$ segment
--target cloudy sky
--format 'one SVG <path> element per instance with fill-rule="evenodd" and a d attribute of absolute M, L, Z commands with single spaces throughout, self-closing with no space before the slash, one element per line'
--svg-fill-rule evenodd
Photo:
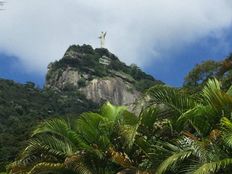
<path fill-rule="evenodd" d="M 232 0 L 58 0 L 5 0 L 7 3 L 3 6 L 6 10 L 0 11 L 0 77 L 13 79 L 20 82 L 33 81 L 41 86 L 43 85 L 47 66 L 49 62 L 60 59 L 69 45 L 76 44 L 90 44 L 94 47 L 99 47 L 99 43 L 98 36 L 101 31 L 107 31 L 106 47 L 123 61 L 128 64 L 135 63 L 141 67 L 145 71 L 151 74 L 170 85 L 180 86 L 186 73 L 197 63 L 210 58 L 217 60 L 221 59 L 228 55 L 232 50 Z"/>

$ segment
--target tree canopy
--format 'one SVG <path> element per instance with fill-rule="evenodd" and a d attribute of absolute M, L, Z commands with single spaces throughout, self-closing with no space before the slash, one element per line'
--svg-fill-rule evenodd
<path fill-rule="evenodd" d="M 79 117 L 75 117 L 71 122 L 60 118 L 50 119 L 37 125 L 33 131 L 30 139 L 27 145 L 19 155 L 16 161 L 9 165 L 8 169 L 11 174 L 36 173 L 63 173 L 67 172 L 79 174 L 98 174 L 124 172 L 124 173 L 169 174 L 206 174 L 217 173 L 230 174 L 232 169 L 232 156 L 231 152 L 232 144 L 232 93 L 231 88 L 224 90 L 221 88 L 222 84 L 216 79 L 210 79 L 205 84 L 199 95 L 194 96 L 183 92 L 182 90 L 161 85 L 150 88 L 146 93 L 149 97 L 148 106 L 142 109 L 141 113 L 137 115 L 127 111 L 126 107 L 122 106 L 114 106 L 109 103 L 104 104 L 97 112 L 84 112 Z"/>

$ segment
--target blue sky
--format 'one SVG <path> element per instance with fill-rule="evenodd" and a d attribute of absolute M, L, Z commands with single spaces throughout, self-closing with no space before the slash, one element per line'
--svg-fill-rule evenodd
<path fill-rule="evenodd" d="M 36 0 L 10 0 L 5 5 L 5 11 L 0 11 L 0 77 L 11 79 L 21 82 L 32 81 L 42 87 L 44 82 L 47 66 L 49 62 L 60 59 L 70 44 L 91 44 L 94 48 L 99 47 L 99 43 L 98 36 L 101 31 L 107 31 L 106 46 L 110 51 L 117 55 L 120 59 L 128 64 L 135 63 L 148 73 L 170 85 L 175 86 L 181 86 L 185 75 L 193 68 L 195 64 L 208 59 L 220 60 L 227 56 L 232 50 L 232 36 L 231 32 L 232 26 L 232 0 L 158 0 L 152 1 L 130 0 L 87 0 L 83 1 L 79 0 L 60 0 L 58 4 L 56 0 L 48 0 L 44 1 Z"/>
<path fill-rule="evenodd" d="M 38 73 L 32 72 L 28 72 L 21 63 L 17 57 L 9 56 L 2 54 L 0 54 L 0 78 L 2 78 L 17 81 L 15 82 L 25 83 L 31 81 L 29 82 L 33 82 L 40 87 L 43 87 L 45 80 L 45 74 Z"/>
<path fill-rule="evenodd" d="M 193 43 L 185 46 L 179 51 L 173 53 L 169 59 L 165 59 L 155 63 L 152 65 L 144 69 L 148 73 L 152 74 L 155 77 L 163 81 L 169 85 L 178 87 L 182 85 L 185 77 L 192 69 L 195 65 L 200 63 L 206 60 L 212 60 L 219 61 L 225 59 L 232 51 L 232 27 L 224 31 L 224 37 L 216 39 L 211 37 L 207 37 L 200 39 Z"/>

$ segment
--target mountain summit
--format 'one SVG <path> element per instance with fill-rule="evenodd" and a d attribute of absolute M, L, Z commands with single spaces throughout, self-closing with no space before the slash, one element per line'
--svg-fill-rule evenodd
<path fill-rule="evenodd" d="M 136 99 L 140 96 L 141 92 L 150 87 L 156 84 L 161 84 L 162 82 L 153 78 L 152 76 L 145 73 L 138 67 L 134 64 L 129 66 L 119 60 L 114 54 L 110 53 L 107 49 L 103 48 L 98 48 L 94 49 L 89 45 L 73 45 L 68 48 L 62 59 L 49 64 L 48 68 L 48 72 L 46 78 L 46 88 L 56 89 L 60 91 L 64 91 L 69 90 L 70 91 L 76 90 L 86 96 L 86 98 L 92 100 L 93 102 L 100 103 L 107 100 L 114 104 L 121 105 L 128 105 L 135 102 Z"/>

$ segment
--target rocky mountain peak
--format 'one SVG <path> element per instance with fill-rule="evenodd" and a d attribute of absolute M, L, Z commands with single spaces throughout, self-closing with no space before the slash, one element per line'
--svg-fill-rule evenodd
<path fill-rule="evenodd" d="M 114 104 L 123 105 L 127 105 L 132 103 L 140 96 L 141 92 L 153 85 L 163 83 L 155 79 L 151 76 L 145 73 L 133 63 L 133 66 L 128 66 L 124 63 L 119 60 L 116 56 L 104 48 L 98 48 L 94 49 L 89 45 L 71 45 L 67 50 L 64 55 L 62 59 L 49 64 L 48 68 L 48 72 L 46 78 L 46 83 L 45 87 L 63 91 L 72 90 L 70 91 L 76 90 L 86 96 L 86 98 L 91 100 L 97 103 L 100 103 L 107 100 Z"/>

